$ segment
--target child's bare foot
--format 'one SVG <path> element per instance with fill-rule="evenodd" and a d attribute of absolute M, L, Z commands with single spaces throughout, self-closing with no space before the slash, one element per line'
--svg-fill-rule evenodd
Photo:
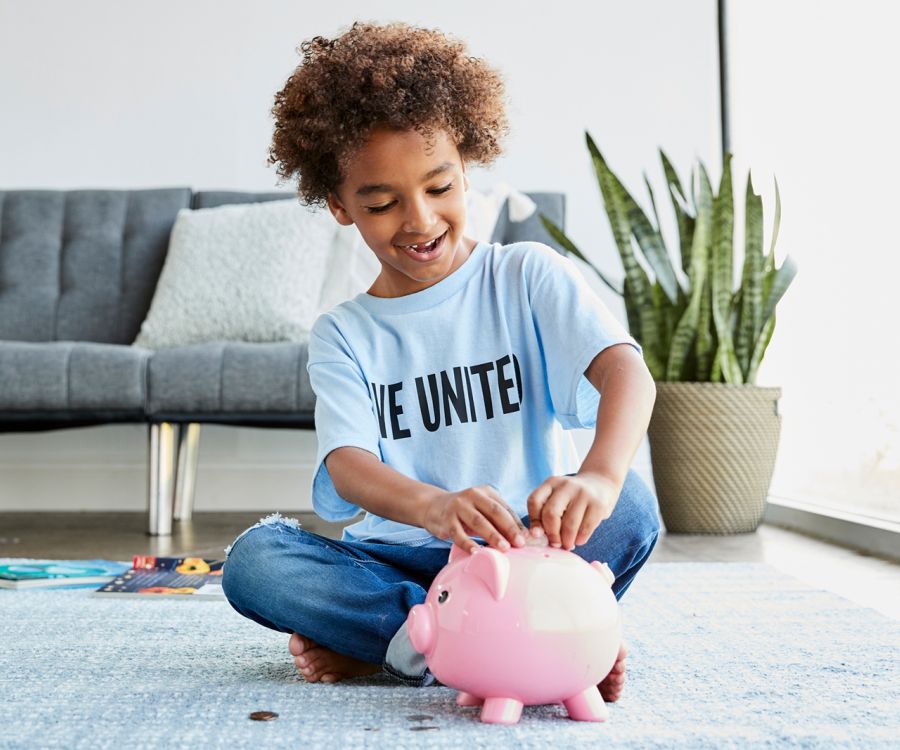
<path fill-rule="evenodd" d="M 338 653 L 322 646 L 308 638 L 294 632 L 289 639 L 289 651 L 293 655 L 295 664 L 307 682 L 321 682 L 332 683 L 345 678 L 376 673 L 382 671 L 380 666 Z"/>
<path fill-rule="evenodd" d="M 598 686 L 602 697 L 605 702 L 613 702 L 617 701 L 621 694 L 625 680 L 625 671 L 627 650 L 623 640 L 620 644 L 615 664 L 609 674 L 601 682 Z"/>

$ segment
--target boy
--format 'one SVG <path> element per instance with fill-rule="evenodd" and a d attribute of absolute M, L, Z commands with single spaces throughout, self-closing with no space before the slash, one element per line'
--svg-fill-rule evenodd
<path fill-rule="evenodd" d="M 270 158 L 284 178 L 299 172 L 299 194 L 308 205 L 324 203 L 342 225 L 354 224 L 383 267 L 369 290 L 319 316 L 311 330 L 307 370 L 317 398 L 315 418 L 319 447 L 312 486 L 313 508 L 327 520 L 350 519 L 364 508 L 365 518 L 345 529 L 340 542 L 312 534 L 277 513 L 243 532 L 228 549 L 222 584 L 232 608 L 267 627 L 292 633 L 288 647 L 306 680 L 329 682 L 382 669 L 411 685 L 427 685 L 435 681 L 406 635 L 405 618 L 447 561 L 451 542 L 471 550 L 480 540 L 503 551 L 526 543 L 525 534 L 545 534 L 550 544 L 608 563 L 616 576 L 613 591 L 619 599 L 654 547 L 660 530 L 656 499 L 629 466 L 646 430 L 656 390 L 636 343 L 612 317 L 570 261 L 542 243 L 488 244 L 464 236 L 468 162 L 489 163 L 500 154 L 499 141 L 507 131 L 502 78 L 481 60 L 466 55 L 464 45 L 438 32 L 399 24 L 357 24 L 334 41 L 317 37 L 303 44 L 304 60 L 275 98 L 276 126 Z M 580 469 L 566 427 L 591 427 L 596 420 L 597 435 Z M 618 699 L 624 680 L 626 648 L 622 643 L 615 667 L 599 687 L 606 702 Z"/>

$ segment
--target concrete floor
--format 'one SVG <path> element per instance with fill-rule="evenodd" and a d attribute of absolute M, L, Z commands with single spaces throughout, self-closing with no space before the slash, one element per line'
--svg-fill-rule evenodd
<path fill-rule="evenodd" d="M 58 559 L 78 559 L 97 558 L 128 560 L 137 553 L 163 556 L 190 555 L 222 559 L 225 547 L 243 530 L 260 519 L 259 513 L 195 513 L 191 521 L 177 522 L 171 537 L 151 537 L 146 534 L 147 516 L 143 513 L 122 513 L 0 512 L 0 557 L 24 557 Z M 762 524 L 755 533 L 727 536 L 662 534 L 650 558 L 650 564 L 665 562 L 764 562 L 814 587 L 828 590 L 900 620 L 900 564 L 847 549 L 768 524 Z M 327 523 L 312 513 L 296 513 L 305 529 L 338 539 L 343 525 Z"/>

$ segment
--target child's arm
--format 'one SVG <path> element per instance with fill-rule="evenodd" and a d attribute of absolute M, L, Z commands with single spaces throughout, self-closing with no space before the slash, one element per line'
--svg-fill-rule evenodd
<path fill-rule="evenodd" d="M 347 446 L 332 450 L 324 460 L 337 493 L 347 501 L 381 517 L 424 528 L 438 538 L 451 540 L 468 551 L 478 545 L 469 535 L 477 535 L 496 548 L 508 549 L 509 545 L 522 546 L 525 542 L 522 522 L 489 484 L 454 492 L 409 478 L 381 461 L 372 452 L 359 448 Z"/>
<path fill-rule="evenodd" d="M 600 474 L 615 482 L 621 487 L 636 452 L 647 430 L 656 397 L 655 383 L 641 355 L 629 344 L 619 344 L 608 348 L 596 356 L 584 374 L 601 395 L 597 416 L 594 440 L 578 472 Z"/>
<path fill-rule="evenodd" d="M 595 357 L 585 372 L 587 378 L 601 394 L 597 416 L 594 440 L 576 476 L 568 477 L 552 476 L 536 488 L 529 497 L 528 504 L 531 528 L 542 528 L 552 545 L 568 549 L 586 542 L 600 523 L 611 515 L 632 460 L 647 430 L 656 395 L 655 383 L 640 354 L 629 343 L 608 347 Z"/>

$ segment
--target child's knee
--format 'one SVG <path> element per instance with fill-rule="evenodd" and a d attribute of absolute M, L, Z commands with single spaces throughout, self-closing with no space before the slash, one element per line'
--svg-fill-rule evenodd
<path fill-rule="evenodd" d="M 232 602 L 246 598 L 246 594 L 259 586 L 264 574 L 260 571 L 269 571 L 269 575 L 278 567 L 275 560 L 283 546 L 280 542 L 280 536 L 285 530 L 277 527 L 280 519 L 269 516 L 245 530 L 225 549 L 226 558 L 222 570 L 222 588 L 227 599 Z"/>
<path fill-rule="evenodd" d="M 226 558 L 222 570 L 222 588 L 227 599 L 232 602 L 240 598 L 240 593 L 245 587 L 247 579 L 252 577 L 254 568 L 258 568 L 260 547 L 265 545 L 266 532 L 259 523 L 242 532 L 225 550 Z"/>
<path fill-rule="evenodd" d="M 262 528 L 266 528 L 270 530 L 280 530 L 279 526 L 287 527 L 296 530 L 300 529 L 300 524 L 298 520 L 294 518 L 286 518 L 277 512 L 265 517 L 252 526 L 240 533 L 232 543 L 225 548 L 224 552 L 227 560 L 231 558 L 232 551 L 239 542 L 256 530 Z M 256 535 L 258 543 L 259 535 Z"/>

